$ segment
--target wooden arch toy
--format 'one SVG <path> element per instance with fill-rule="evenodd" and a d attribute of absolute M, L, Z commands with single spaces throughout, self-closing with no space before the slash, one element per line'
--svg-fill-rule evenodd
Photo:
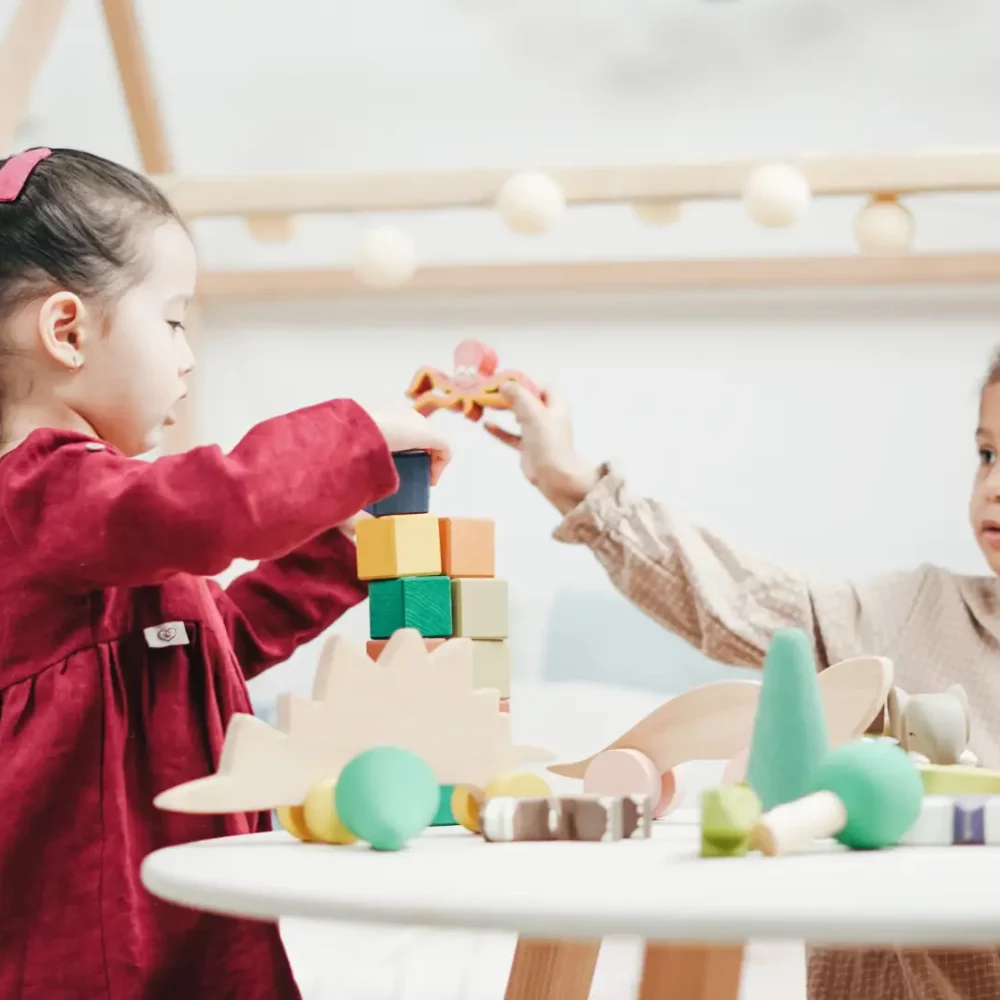
<path fill-rule="evenodd" d="M 584 790 L 609 794 L 649 794 L 656 802 L 654 816 L 663 816 L 678 804 L 680 798 L 676 767 L 692 760 L 728 760 L 723 785 L 743 780 L 761 686 L 758 680 L 731 680 L 705 684 L 685 692 L 658 707 L 611 744 L 589 758 L 569 763 L 548 765 L 548 770 L 559 775 L 584 780 Z M 861 737 L 885 704 L 892 681 L 892 662 L 886 658 L 870 656 L 846 659 L 817 674 L 832 748 Z"/>

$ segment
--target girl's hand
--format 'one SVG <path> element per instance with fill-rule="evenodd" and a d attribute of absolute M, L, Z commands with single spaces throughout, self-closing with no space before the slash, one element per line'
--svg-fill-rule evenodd
<path fill-rule="evenodd" d="M 501 393 L 510 404 L 521 433 L 513 434 L 492 423 L 484 424 L 487 431 L 502 442 L 520 451 L 522 471 L 528 480 L 564 515 L 583 500 L 598 481 L 598 472 L 578 456 L 573 445 L 571 420 L 568 409 L 559 394 L 551 389 L 543 391 L 541 400 L 518 383 L 510 382 L 501 387 Z"/>
<path fill-rule="evenodd" d="M 408 408 L 383 414 L 369 414 L 378 427 L 393 453 L 411 450 L 427 451 L 431 456 L 431 484 L 436 486 L 444 469 L 451 461 L 452 453 L 449 441 L 430 421 L 413 410 Z"/>
<path fill-rule="evenodd" d="M 337 526 L 341 532 L 347 536 L 352 542 L 356 542 L 356 524 L 358 521 L 372 516 L 366 511 L 362 510 L 349 520 Z"/>

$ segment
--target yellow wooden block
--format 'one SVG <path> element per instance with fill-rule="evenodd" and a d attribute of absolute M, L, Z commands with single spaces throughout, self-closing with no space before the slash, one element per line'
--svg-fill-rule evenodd
<path fill-rule="evenodd" d="M 926 764 L 917 766 L 924 785 L 925 795 L 1000 795 L 1000 771 L 964 765 L 938 765 Z"/>
<path fill-rule="evenodd" d="M 509 618 L 507 581 L 495 578 L 483 579 L 468 578 L 452 580 L 452 607 L 453 635 L 457 637 L 467 637 L 475 639 L 504 639 L 508 637 Z"/>
<path fill-rule="evenodd" d="M 428 514 L 404 514 L 359 519 L 355 525 L 357 550 L 358 578 L 364 580 L 392 579 L 405 576 L 441 575 L 441 556 L 438 517 Z"/>
<path fill-rule="evenodd" d="M 475 689 L 489 688 L 497 690 L 501 698 L 507 698 L 510 694 L 511 671 L 509 647 L 506 640 L 484 640 L 474 639 L 473 644 L 473 685 Z"/>

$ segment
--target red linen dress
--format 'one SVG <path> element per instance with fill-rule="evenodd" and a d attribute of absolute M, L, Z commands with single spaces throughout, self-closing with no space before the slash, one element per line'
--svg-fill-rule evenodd
<path fill-rule="evenodd" d="M 299 996 L 275 925 L 210 916 L 156 900 L 142 887 L 138 872 L 143 856 L 166 845 L 268 829 L 266 815 L 198 816 L 161 812 L 151 804 L 158 792 L 214 771 L 231 714 L 251 711 L 245 680 L 288 658 L 298 645 L 314 638 L 367 594 L 356 576 L 355 546 L 335 526 L 398 487 L 387 445 L 371 418 L 352 400 L 335 400 L 267 421 L 252 429 L 230 454 L 209 446 L 149 463 L 132 459 L 77 433 L 41 429 L 0 460 L 0 999 L 13 1000 L 297 1000 Z M 221 573 L 238 557 L 262 562 L 224 589 L 207 577 Z"/>

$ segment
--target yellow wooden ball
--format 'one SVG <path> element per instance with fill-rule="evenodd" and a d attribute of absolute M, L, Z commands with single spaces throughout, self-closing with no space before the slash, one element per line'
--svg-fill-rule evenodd
<path fill-rule="evenodd" d="M 302 806 L 278 806 L 275 811 L 281 825 L 287 832 L 301 841 L 308 842 L 312 840 L 305 822 Z"/>
<path fill-rule="evenodd" d="M 336 779 L 327 779 L 314 784 L 310 789 L 302 808 L 305 826 L 312 839 L 325 843 L 346 845 L 352 843 L 358 839 L 339 818 L 335 805 L 335 795 Z"/>
<path fill-rule="evenodd" d="M 494 777 L 485 788 L 484 799 L 500 796 L 519 797 L 548 797 L 552 795 L 551 788 L 543 778 L 533 772 L 515 772 Z"/>
<path fill-rule="evenodd" d="M 479 790 L 471 786 L 458 785 L 453 790 L 451 798 L 451 809 L 454 819 L 464 828 L 476 834 L 481 833 L 480 822 L 480 810 L 482 794 Z"/>

